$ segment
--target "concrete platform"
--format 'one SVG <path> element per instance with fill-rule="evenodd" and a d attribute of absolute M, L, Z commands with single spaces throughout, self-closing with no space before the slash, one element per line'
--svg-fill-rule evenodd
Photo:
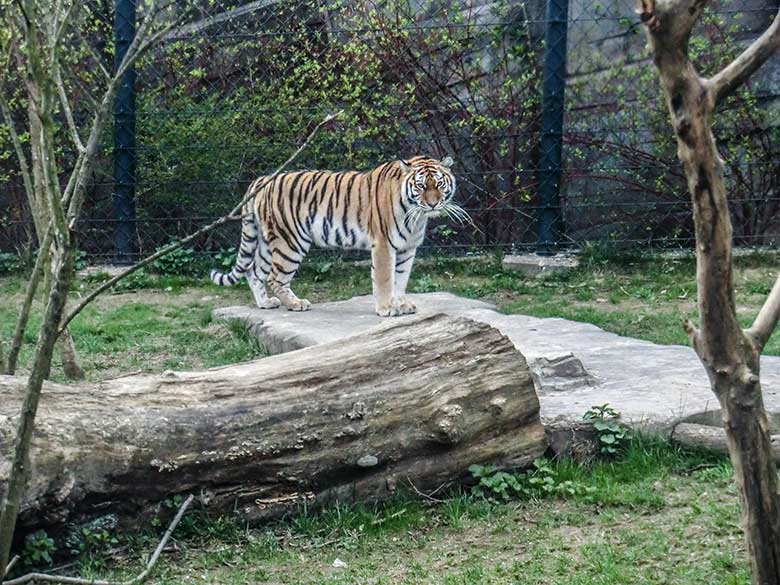
<path fill-rule="evenodd" d="M 503 315 L 487 303 L 458 297 L 447 292 L 412 295 L 419 312 L 443 312 L 484 322 L 496 327 L 511 339 L 528 361 L 534 375 L 541 404 L 542 422 L 550 428 L 574 428 L 581 422 L 583 414 L 593 405 L 608 403 L 621 412 L 624 421 L 634 427 L 667 435 L 679 421 L 695 420 L 699 422 L 717 421 L 718 405 L 710 390 L 705 372 L 693 350 L 683 346 L 663 346 L 606 332 L 594 325 L 555 318 L 544 319 L 519 315 Z M 281 310 L 265 311 L 251 307 L 231 307 L 214 310 L 215 318 L 222 321 L 239 320 L 273 353 L 280 353 L 335 340 L 364 331 L 380 323 L 382 319 L 374 315 L 372 297 L 364 296 L 345 301 L 315 305 L 310 312 L 298 313 Z M 780 357 L 761 358 L 764 398 L 774 429 L 780 429 Z"/>

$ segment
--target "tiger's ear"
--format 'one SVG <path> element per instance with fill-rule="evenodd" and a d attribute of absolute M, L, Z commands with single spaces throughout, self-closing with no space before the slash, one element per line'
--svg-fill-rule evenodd
<path fill-rule="evenodd" d="M 406 161 L 402 159 L 399 159 L 399 164 L 402 172 L 406 174 L 407 173 L 411 172 L 411 165 Z"/>
<path fill-rule="evenodd" d="M 445 167 L 450 168 L 454 164 L 454 160 L 449 156 L 444 157 L 439 163 Z"/>

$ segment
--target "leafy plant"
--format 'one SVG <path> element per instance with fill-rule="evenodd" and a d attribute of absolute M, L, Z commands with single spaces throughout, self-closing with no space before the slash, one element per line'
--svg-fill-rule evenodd
<path fill-rule="evenodd" d="M 152 284 L 154 279 L 143 267 L 118 282 L 112 289 L 116 291 L 128 291 L 149 288 Z"/>
<path fill-rule="evenodd" d="M 432 292 L 439 290 L 439 286 L 436 282 L 430 275 L 425 274 L 417 278 L 413 288 L 415 292 L 421 293 Z"/>
<path fill-rule="evenodd" d="M 583 419 L 587 422 L 592 424 L 597 438 L 600 454 L 608 456 L 614 456 L 625 449 L 631 437 L 631 432 L 626 426 L 619 422 L 620 413 L 607 404 L 603 404 L 594 406 L 584 414 Z"/>
<path fill-rule="evenodd" d="M 525 472 L 519 473 L 512 473 L 499 470 L 492 466 L 470 465 L 469 470 L 479 482 L 474 488 L 475 491 L 490 499 L 505 501 L 514 497 L 525 498 L 538 498 L 555 495 L 565 497 L 586 495 L 594 489 L 572 480 L 565 480 L 561 478 L 557 470 L 549 460 L 542 458 L 534 461 L 533 468 Z"/>
<path fill-rule="evenodd" d="M 35 566 L 43 564 L 52 564 L 52 553 L 56 550 L 55 542 L 46 531 L 41 529 L 34 532 L 26 536 L 21 556 L 24 563 L 28 566 Z"/>
<path fill-rule="evenodd" d="M 166 276 L 180 275 L 181 276 L 194 276 L 205 271 L 204 261 L 197 255 L 193 249 L 183 247 L 174 250 L 163 256 L 152 263 L 152 267 L 155 272 L 161 275 Z"/>
<path fill-rule="evenodd" d="M 16 274 L 22 271 L 26 264 L 24 260 L 18 254 L 0 252 L 0 275 Z"/>
<path fill-rule="evenodd" d="M 235 247 L 231 247 L 222 249 L 212 256 L 212 266 L 217 269 L 223 272 L 229 271 L 235 264 L 237 254 Z"/>
<path fill-rule="evenodd" d="M 110 514 L 98 518 L 85 525 L 72 527 L 65 540 L 65 545 L 70 553 L 75 556 L 85 554 L 103 556 L 119 543 L 119 539 L 114 535 L 117 524 L 117 517 Z"/>

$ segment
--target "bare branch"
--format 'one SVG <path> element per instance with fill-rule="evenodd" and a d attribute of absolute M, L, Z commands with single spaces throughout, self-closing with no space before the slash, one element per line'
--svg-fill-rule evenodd
<path fill-rule="evenodd" d="M 341 112 L 330 114 L 321 121 L 317 125 L 291 156 L 270 175 L 265 176 L 256 189 L 246 194 L 238 204 L 227 214 L 187 236 L 166 246 L 155 253 L 147 257 L 108 280 L 81 300 L 62 321 L 60 331 L 61 333 L 79 313 L 100 294 L 109 289 L 122 279 L 163 256 L 183 246 L 201 235 L 210 231 L 219 226 L 239 217 L 239 213 L 247 202 L 254 197 L 254 191 L 261 189 L 271 182 L 276 177 L 287 168 L 309 144 L 321 127 L 339 116 Z"/>
<path fill-rule="evenodd" d="M 79 37 L 82 43 L 106 79 L 111 80 L 113 76 L 103 63 L 103 61 L 100 55 L 84 36 L 81 30 L 78 30 Z"/>
<path fill-rule="evenodd" d="M 58 25 L 55 19 L 56 31 L 51 44 L 52 57 L 60 45 L 68 26 L 76 14 L 76 9 L 80 8 L 82 1 L 80 0 L 72 0 L 71 4 L 68 8 L 62 20 Z M 59 13 L 60 7 L 57 8 L 57 13 Z M 55 61 L 53 57 L 51 61 Z"/>
<path fill-rule="evenodd" d="M 118 67 L 115 76 L 120 80 L 129 68 L 151 47 L 163 39 L 175 28 L 181 25 L 188 16 L 187 12 L 183 11 L 181 15 L 164 26 L 159 30 L 148 36 L 148 30 L 152 25 L 156 14 L 164 9 L 164 7 L 156 11 L 152 11 L 146 16 L 138 28 L 135 36 L 122 61 Z"/>
<path fill-rule="evenodd" d="M 194 499 L 194 495 L 189 495 L 181 506 L 146 565 L 145 569 L 135 577 L 126 581 L 117 581 L 99 580 L 35 573 L 30 573 L 9 581 L 3 581 L 0 585 L 21 585 L 36 582 L 58 583 L 74 585 L 136 585 L 143 582 L 150 575 L 167 544 L 172 534 Z"/>
<path fill-rule="evenodd" d="M 727 97 L 748 79 L 780 46 L 780 9 L 769 28 L 757 39 L 738 57 L 708 81 L 716 104 L 720 102 Z"/>
<path fill-rule="evenodd" d="M 18 562 L 20 559 L 19 555 L 15 555 L 11 560 L 5 569 L 2 578 L 9 573 Z"/>
<path fill-rule="evenodd" d="M 748 329 L 747 333 L 754 341 L 758 347 L 758 351 L 762 350 L 770 338 L 780 319 L 780 273 L 771 291 L 755 320 L 752 326 Z"/>
<path fill-rule="evenodd" d="M 77 150 L 81 153 L 85 151 L 85 147 L 79 135 L 72 112 L 66 90 L 63 83 L 58 62 L 52 64 L 54 70 L 53 75 L 56 85 L 61 105 L 63 109 L 72 140 Z"/>
<path fill-rule="evenodd" d="M 5 98 L 2 85 L 0 87 L 0 109 L 2 112 L 3 118 L 7 126 L 18 161 L 26 193 L 30 201 L 34 201 L 34 190 L 32 178 L 26 156 L 22 148 L 21 142 L 15 127 L 8 103 Z"/>
<path fill-rule="evenodd" d="M 33 270 L 30 276 L 21 309 L 20 310 L 4 373 L 8 375 L 14 375 L 15 373 L 17 359 L 21 349 L 24 333 L 29 319 L 32 303 L 46 265 L 49 254 L 49 250 L 52 240 L 53 227 L 50 222 L 41 243 Z"/>
<path fill-rule="evenodd" d="M 229 10 L 222 11 L 215 15 L 176 28 L 169 31 L 165 36 L 165 40 L 172 40 L 179 37 L 191 36 L 202 33 L 205 30 L 219 24 L 230 21 L 262 9 L 272 5 L 281 3 L 281 0 L 256 0 Z"/>

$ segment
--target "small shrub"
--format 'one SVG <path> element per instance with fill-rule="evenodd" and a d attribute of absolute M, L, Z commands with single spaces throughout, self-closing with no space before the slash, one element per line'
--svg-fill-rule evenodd
<path fill-rule="evenodd" d="M 235 248 L 224 248 L 215 254 L 212 259 L 212 267 L 224 272 L 230 271 L 235 263 L 237 254 Z"/>
<path fill-rule="evenodd" d="M 607 404 L 594 406 L 584 414 L 583 420 L 592 424 L 598 441 L 599 450 L 602 455 L 609 456 L 614 456 L 623 451 L 627 447 L 631 437 L 631 432 L 626 426 L 619 422 L 620 413 Z"/>
<path fill-rule="evenodd" d="M 39 566 L 43 564 L 52 564 L 52 554 L 56 548 L 54 540 L 43 530 L 38 530 L 26 536 L 23 549 L 21 555 L 23 562 L 28 566 Z"/>
<path fill-rule="evenodd" d="M 555 495 L 564 497 L 586 495 L 594 490 L 576 481 L 568 480 L 562 480 L 552 463 L 548 460 L 542 458 L 534 461 L 533 468 L 525 472 L 516 474 L 498 470 L 491 466 L 472 465 L 468 469 L 479 482 L 474 488 L 476 492 L 492 500 L 506 501 L 512 498 L 538 498 Z"/>
<path fill-rule="evenodd" d="M 121 280 L 114 285 L 113 290 L 119 292 L 143 289 L 152 287 L 154 283 L 153 277 L 143 268 L 141 268 Z"/>
<path fill-rule="evenodd" d="M 206 270 L 203 260 L 197 256 L 193 249 L 183 247 L 174 250 L 154 261 L 152 264 L 153 271 L 163 276 L 194 276 L 199 274 Z"/>
<path fill-rule="evenodd" d="M 73 525 L 65 540 L 65 544 L 70 554 L 76 556 L 84 554 L 97 555 L 105 555 L 120 542 L 114 534 L 118 523 L 117 516 L 110 514 L 95 519 L 87 524 L 77 527 Z"/>
<path fill-rule="evenodd" d="M 26 267 L 26 263 L 20 255 L 0 252 L 0 275 L 7 275 L 19 273 Z"/>
<path fill-rule="evenodd" d="M 419 293 L 423 293 L 432 292 L 439 290 L 439 286 L 431 276 L 426 274 L 419 277 L 416 281 L 414 287 L 414 291 Z"/>

